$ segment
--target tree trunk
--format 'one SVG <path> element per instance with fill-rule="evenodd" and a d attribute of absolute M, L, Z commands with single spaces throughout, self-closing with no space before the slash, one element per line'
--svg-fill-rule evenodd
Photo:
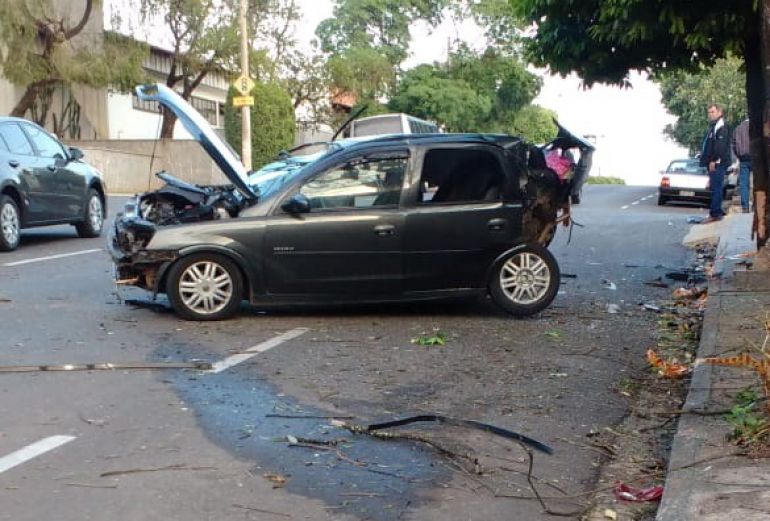
<path fill-rule="evenodd" d="M 175 114 L 171 111 L 166 109 L 162 109 L 162 123 L 161 127 L 160 138 L 164 138 L 171 139 L 173 138 L 174 129 L 177 118 Z"/>
<path fill-rule="evenodd" d="M 48 85 L 54 83 L 59 80 L 51 79 L 45 79 L 29 84 L 26 89 L 24 94 L 12 110 L 9 115 L 13 117 L 23 118 L 34 104 L 40 93 L 40 91 Z"/>

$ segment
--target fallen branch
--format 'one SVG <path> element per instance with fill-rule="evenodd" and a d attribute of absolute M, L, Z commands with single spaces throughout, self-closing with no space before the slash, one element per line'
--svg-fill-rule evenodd
<path fill-rule="evenodd" d="M 192 471 L 215 470 L 215 467 L 192 467 L 181 464 L 171 465 L 162 467 L 148 468 L 141 468 L 122 470 L 109 471 L 100 474 L 100 477 L 110 477 L 130 474 L 154 472 L 169 471 L 181 471 L 185 470 Z"/>

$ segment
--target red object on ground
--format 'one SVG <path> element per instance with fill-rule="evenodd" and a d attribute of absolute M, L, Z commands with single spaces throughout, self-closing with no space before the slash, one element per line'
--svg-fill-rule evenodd
<path fill-rule="evenodd" d="M 620 482 L 614 489 L 615 497 L 620 500 L 635 502 L 655 501 L 660 499 L 664 490 L 664 486 L 658 485 L 642 489 L 630 486 Z"/>

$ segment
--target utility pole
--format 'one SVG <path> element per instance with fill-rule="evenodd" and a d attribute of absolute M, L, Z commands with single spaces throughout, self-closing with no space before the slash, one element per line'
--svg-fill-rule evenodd
<path fill-rule="evenodd" d="M 241 40 L 241 74 L 246 77 L 250 77 L 249 64 L 249 50 L 247 28 L 247 20 L 248 0 L 240 0 L 240 7 L 239 20 Z M 251 130 L 250 106 L 246 105 L 241 107 L 242 115 L 242 161 L 247 171 L 252 169 Z"/>

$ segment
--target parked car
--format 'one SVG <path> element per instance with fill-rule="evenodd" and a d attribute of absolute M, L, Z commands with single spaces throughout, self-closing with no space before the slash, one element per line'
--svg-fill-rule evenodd
<path fill-rule="evenodd" d="M 661 172 L 661 179 L 658 194 L 658 205 L 663 205 L 672 200 L 686 201 L 709 205 L 711 200 L 711 193 L 709 183 L 709 178 L 707 170 L 699 165 L 699 159 L 678 159 L 671 162 L 665 171 Z"/>
<path fill-rule="evenodd" d="M 58 139 L 36 124 L 22 119 L 6 117 L 0 117 L 0 251 L 11 251 L 19 246 L 21 229 L 30 227 L 61 224 L 73 224 L 79 237 L 96 237 L 101 234 L 106 207 L 106 189 L 101 173 L 83 161 L 83 153 L 78 148 L 63 146 Z"/>
<path fill-rule="evenodd" d="M 158 102 L 173 112 L 233 183 L 227 186 L 200 186 L 188 184 L 166 173 L 158 174 L 167 184 L 159 190 L 138 195 L 115 221 L 108 243 L 115 263 L 118 283 L 166 294 L 176 313 L 188 320 L 219 320 L 234 315 L 243 299 L 258 305 L 404 301 L 491 295 L 494 302 L 513 315 L 530 315 L 547 307 L 559 290 L 559 265 L 543 244 L 550 240 L 558 211 L 568 199 L 570 187 L 562 185 L 555 173 L 546 168 L 542 150 L 514 137 L 482 134 L 397 135 L 332 143 L 317 157 L 298 166 L 288 157 L 250 177 L 233 151 L 216 135 L 202 116 L 171 90 L 160 84 L 137 87 L 138 99 Z"/>

